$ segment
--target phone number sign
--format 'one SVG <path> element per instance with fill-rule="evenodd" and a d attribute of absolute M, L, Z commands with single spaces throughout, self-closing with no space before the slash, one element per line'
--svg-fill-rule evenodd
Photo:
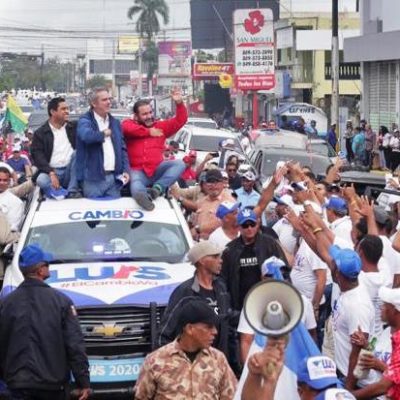
<path fill-rule="evenodd" d="M 235 62 L 235 81 L 237 89 L 246 90 L 270 90 L 275 87 L 274 54 L 274 41 L 273 18 L 272 10 L 268 9 L 239 9 L 234 12 L 233 18 L 234 22 Z"/>

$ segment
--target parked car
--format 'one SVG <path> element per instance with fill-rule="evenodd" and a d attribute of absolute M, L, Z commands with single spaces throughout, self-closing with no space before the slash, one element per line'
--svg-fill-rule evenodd
<path fill-rule="evenodd" d="M 187 122 L 186 125 L 189 125 L 198 127 L 203 128 L 218 129 L 218 125 L 217 124 L 214 120 L 210 118 L 190 117 L 189 117 Z"/>
<path fill-rule="evenodd" d="M 185 126 L 175 135 L 174 140 L 179 144 L 182 151 L 178 156 L 182 157 L 191 150 L 197 150 L 197 162 L 199 163 L 203 160 L 207 153 L 212 152 L 218 152 L 220 149 L 220 143 L 227 139 L 231 139 L 233 143 L 238 143 L 238 138 L 237 134 L 226 130 L 203 128 L 192 126 Z M 218 162 L 219 157 L 214 161 Z"/>

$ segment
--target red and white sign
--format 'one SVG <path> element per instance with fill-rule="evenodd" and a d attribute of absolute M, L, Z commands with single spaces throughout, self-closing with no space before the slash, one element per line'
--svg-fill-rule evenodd
<path fill-rule="evenodd" d="M 234 71 L 234 67 L 233 63 L 195 63 L 193 67 L 193 78 L 196 80 L 215 78 L 218 78 L 221 74 L 225 73 L 226 74 L 233 75 Z"/>
<path fill-rule="evenodd" d="M 234 12 L 233 18 L 234 24 L 235 58 L 235 79 L 237 88 L 245 91 L 250 90 L 272 90 L 275 86 L 274 55 L 274 41 L 273 18 L 272 10 L 268 9 L 239 9 Z"/>

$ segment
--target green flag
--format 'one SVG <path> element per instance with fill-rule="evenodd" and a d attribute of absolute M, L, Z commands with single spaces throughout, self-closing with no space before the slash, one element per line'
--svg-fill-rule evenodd
<path fill-rule="evenodd" d="M 27 119 L 24 115 L 21 109 L 15 101 L 15 99 L 10 95 L 8 95 L 7 102 L 6 113 L 4 123 L 9 122 L 11 126 L 12 130 L 18 133 L 23 133 L 28 123 Z"/>

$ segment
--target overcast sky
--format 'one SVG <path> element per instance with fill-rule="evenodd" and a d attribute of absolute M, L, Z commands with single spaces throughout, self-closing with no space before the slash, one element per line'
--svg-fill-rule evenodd
<path fill-rule="evenodd" d="M 72 31 L 92 30 L 97 31 L 126 31 L 134 28 L 131 21 L 126 17 L 127 9 L 133 4 L 133 0 L 69 0 L 65 1 L 57 0 L 0 0 L 0 51 L 14 51 L 38 53 L 43 45 L 45 53 L 50 56 L 59 54 L 64 56 L 69 53 L 83 52 L 85 48 L 85 38 L 91 36 L 98 38 L 100 34 L 84 33 L 54 33 L 44 32 L 48 29 L 56 29 Z M 165 31 L 166 38 L 190 39 L 190 17 L 189 0 L 166 0 L 170 7 L 170 22 Z M 15 27 L 28 29 L 24 32 L 8 31 L 8 27 Z M 42 29 L 42 32 L 33 33 L 30 29 Z M 82 39 L 73 39 L 77 36 Z"/>

